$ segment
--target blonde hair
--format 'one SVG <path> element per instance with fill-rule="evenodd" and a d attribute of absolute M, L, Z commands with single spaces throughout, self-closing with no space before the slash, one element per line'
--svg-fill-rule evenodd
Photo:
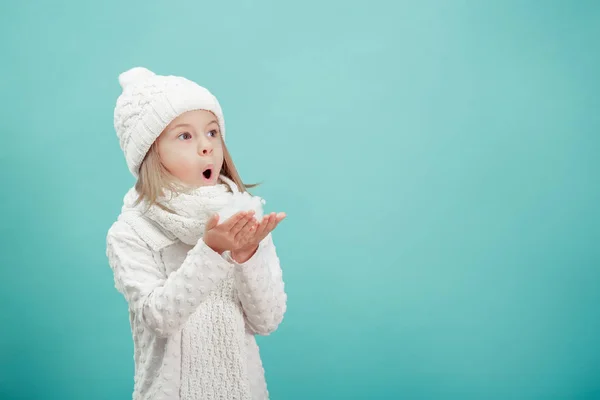
<path fill-rule="evenodd" d="M 135 205 L 145 201 L 149 206 L 155 204 L 169 211 L 169 209 L 157 202 L 157 199 L 163 195 L 165 190 L 175 193 L 180 193 L 185 192 L 191 189 L 181 183 L 165 168 L 160 159 L 157 142 L 156 140 L 152 145 L 145 157 L 140 167 L 138 179 L 135 186 L 138 196 Z M 247 192 L 247 189 L 261 185 L 259 184 L 247 184 L 243 183 L 226 146 L 221 137 L 223 153 L 223 164 L 220 173 L 233 181 L 241 192 Z"/>

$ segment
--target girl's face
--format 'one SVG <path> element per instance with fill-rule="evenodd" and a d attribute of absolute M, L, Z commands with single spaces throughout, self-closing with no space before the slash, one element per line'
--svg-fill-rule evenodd
<path fill-rule="evenodd" d="M 212 112 L 204 110 L 193 110 L 179 116 L 166 127 L 157 140 L 157 147 L 161 162 L 171 174 L 185 184 L 195 187 L 214 185 L 217 181 L 223 162 L 223 148 L 220 129 L 216 117 Z"/>

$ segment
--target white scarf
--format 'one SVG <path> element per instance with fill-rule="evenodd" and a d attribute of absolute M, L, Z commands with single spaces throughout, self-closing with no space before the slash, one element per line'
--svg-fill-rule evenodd
<path fill-rule="evenodd" d="M 223 222 L 238 211 L 254 209 L 257 220 L 262 218 L 262 205 L 266 203 L 261 197 L 251 195 L 247 192 L 240 192 L 236 184 L 224 175 L 220 175 L 221 182 L 211 186 L 203 186 L 192 190 L 186 193 L 175 193 L 168 191 L 156 201 L 174 212 L 168 211 L 155 204 L 148 207 L 147 203 L 143 201 L 135 207 L 165 230 L 183 242 L 189 245 L 195 245 L 204 234 L 206 223 L 214 214 L 219 213 L 219 224 Z M 133 204 L 139 195 L 133 187 L 125 196 L 123 210 L 134 207 Z"/>

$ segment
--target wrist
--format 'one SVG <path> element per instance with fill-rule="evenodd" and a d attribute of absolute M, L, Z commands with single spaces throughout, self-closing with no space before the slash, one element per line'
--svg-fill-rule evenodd
<path fill-rule="evenodd" d="M 258 245 L 255 245 L 235 251 L 231 251 L 231 256 L 234 260 L 235 262 L 240 263 L 244 263 L 250 259 L 254 255 L 258 248 Z"/>
<path fill-rule="evenodd" d="M 222 249 L 214 245 L 209 243 L 204 239 L 203 240 L 207 247 L 208 247 L 215 252 L 219 254 L 222 254 L 225 250 L 226 249 Z"/>

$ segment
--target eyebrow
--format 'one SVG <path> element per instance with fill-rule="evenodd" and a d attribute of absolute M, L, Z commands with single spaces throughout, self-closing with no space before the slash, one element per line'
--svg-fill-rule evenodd
<path fill-rule="evenodd" d="M 171 128 L 171 131 L 175 130 L 176 128 L 183 127 L 193 127 L 192 125 L 185 123 L 180 123 Z M 218 121 L 216 120 L 212 120 L 205 126 L 208 126 L 213 123 L 216 123 L 218 126 Z"/>
<path fill-rule="evenodd" d="M 178 124 L 170 129 L 172 131 L 176 129 L 176 128 L 188 126 L 186 127 L 193 127 L 189 124 L 185 123 L 181 123 L 179 124 Z"/>

